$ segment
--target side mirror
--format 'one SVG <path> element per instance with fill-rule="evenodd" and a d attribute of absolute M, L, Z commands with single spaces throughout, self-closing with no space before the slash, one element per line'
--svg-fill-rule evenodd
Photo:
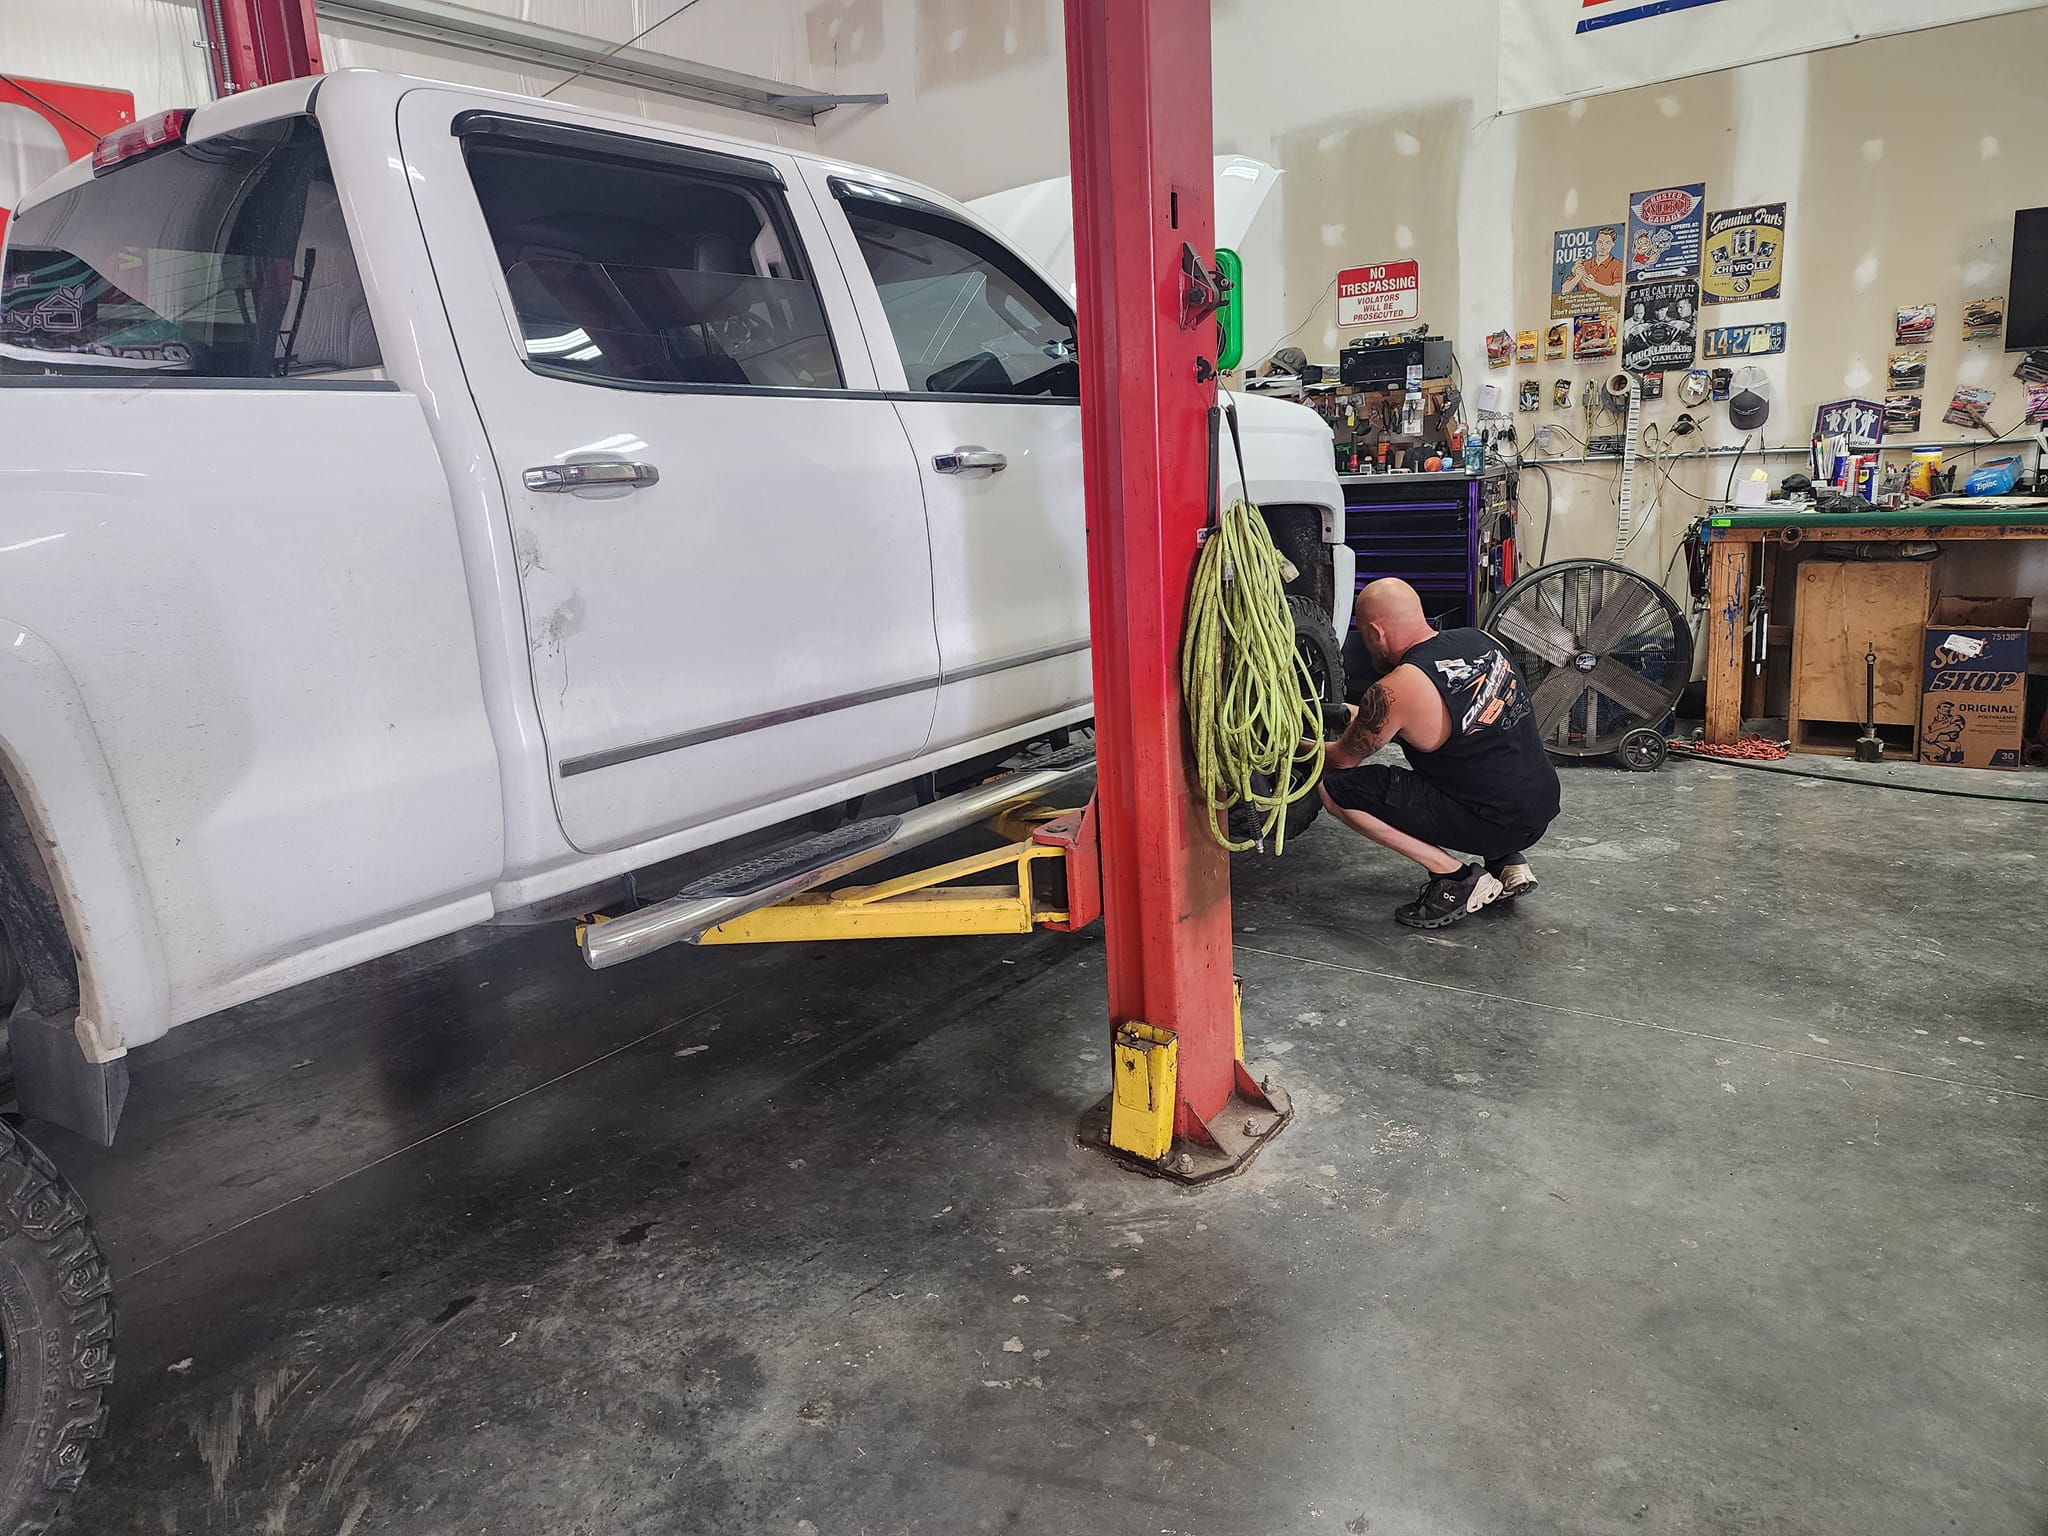
<path fill-rule="evenodd" d="M 1218 336 L 1217 370 L 1226 371 L 1237 368 L 1242 359 L 1244 345 L 1242 263 L 1237 251 L 1219 247 L 1216 252 L 1216 271 L 1221 291 L 1221 302 L 1217 312 Z"/>

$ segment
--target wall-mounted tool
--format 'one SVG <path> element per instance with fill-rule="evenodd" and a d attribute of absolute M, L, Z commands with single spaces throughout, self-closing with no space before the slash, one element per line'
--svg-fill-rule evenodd
<path fill-rule="evenodd" d="M 1636 531 L 1633 520 L 1634 502 L 1633 484 L 1638 448 L 1641 438 L 1642 391 L 1640 377 L 1628 371 L 1617 371 L 1606 380 L 1604 394 L 1608 408 L 1626 411 L 1626 420 L 1621 446 L 1622 463 L 1618 487 L 1617 531 L 1614 558 L 1617 562 L 1623 560 Z"/>
<path fill-rule="evenodd" d="M 1756 676 L 1763 677 L 1768 659 L 1768 632 L 1770 613 L 1767 587 L 1764 580 L 1762 551 L 1760 546 L 1757 558 L 1757 582 L 1751 593 L 1749 602 L 1750 630 L 1748 648 Z"/>
<path fill-rule="evenodd" d="M 1858 762 L 1879 763 L 1883 761 L 1885 746 L 1877 731 L 1875 720 L 1875 675 L 1877 656 L 1872 642 L 1867 644 L 1866 658 L 1866 707 L 1863 733 L 1855 743 L 1855 757 Z"/>

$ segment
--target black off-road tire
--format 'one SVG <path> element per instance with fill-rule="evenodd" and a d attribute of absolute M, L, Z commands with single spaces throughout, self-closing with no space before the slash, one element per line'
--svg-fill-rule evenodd
<path fill-rule="evenodd" d="M 10 1124 L 0 1120 L 0 1345 L 4 1345 L 4 1389 L 0 1389 L 0 1536 L 41 1536 L 85 1476 L 90 1449 L 104 1429 L 114 1366 L 115 1320 L 108 1267 L 82 1202 L 52 1164 Z"/>
<path fill-rule="evenodd" d="M 1308 661 L 1310 673 L 1321 687 L 1323 704 L 1342 703 L 1345 696 L 1345 667 L 1329 614 L 1320 604 L 1302 596 L 1288 596 L 1287 603 L 1294 627 L 1296 647 Z M 1320 794 L 1313 792 L 1289 805 L 1284 816 L 1286 839 L 1291 842 L 1314 822 L 1322 810 Z M 1228 828 L 1234 841 L 1257 838 L 1263 815 L 1256 807 L 1240 804 L 1229 809 Z M 1270 782 L 1262 776 L 1256 781 L 1263 792 Z"/>

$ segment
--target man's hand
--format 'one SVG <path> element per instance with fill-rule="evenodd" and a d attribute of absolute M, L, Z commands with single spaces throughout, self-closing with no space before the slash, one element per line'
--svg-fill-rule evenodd
<path fill-rule="evenodd" d="M 1330 727 L 1330 711 L 1334 708 L 1341 708 L 1345 711 L 1347 727 L 1356 718 L 1357 707 L 1346 703 L 1339 705 L 1324 705 L 1324 737 L 1316 739 L 1303 738 L 1298 746 L 1297 757 L 1306 757 L 1314 753 L 1326 751 L 1328 734 Z"/>
<path fill-rule="evenodd" d="M 1342 770 L 1354 767 L 1372 756 L 1397 734 L 1400 724 L 1395 718 L 1395 699 L 1386 679 L 1381 679 L 1368 689 L 1341 737 L 1325 747 L 1325 766 L 1329 769 Z"/>

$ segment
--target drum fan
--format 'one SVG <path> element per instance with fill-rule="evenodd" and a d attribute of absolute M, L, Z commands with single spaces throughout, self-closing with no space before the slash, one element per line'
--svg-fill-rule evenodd
<path fill-rule="evenodd" d="M 1551 754 L 1576 758 L 1612 754 L 1630 771 L 1655 771 L 1667 756 L 1664 726 L 1692 675 L 1692 635 L 1682 610 L 1662 587 L 1620 564 L 1596 560 L 1571 560 L 1539 568 L 1505 590 L 1493 605 L 1483 626 L 1508 650 L 1529 688 L 1538 733 Z"/>

